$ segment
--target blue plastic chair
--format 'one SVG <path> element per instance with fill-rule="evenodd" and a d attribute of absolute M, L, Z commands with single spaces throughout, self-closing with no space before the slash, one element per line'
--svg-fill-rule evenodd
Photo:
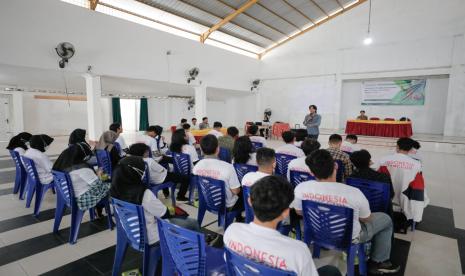
<path fill-rule="evenodd" d="M 27 184 L 27 189 L 26 208 L 29 208 L 32 201 L 32 198 L 35 192 L 34 216 L 38 216 L 40 211 L 40 207 L 43 200 L 45 194 L 48 189 L 52 189 L 54 192 L 54 182 L 46 184 L 42 184 L 40 181 L 35 164 L 33 160 L 23 156 L 20 158 L 22 158 L 28 177 Z"/>
<path fill-rule="evenodd" d="M 246 258 L 225 247 L 225 252 L 227 267 L 227 275 L 232 276 L 254 276 L 258 275 L 275 276 L 296 276 L 297 274 L 291 271 L 286 271 L 275 268 L 273 268 Z"/>
<path fill-rule="evenodd" d="M 227 148 L 220 147 L 219 152 L 218 158 L 223 161 L 230 163 L 231 163 L 232 158 L 231 155 L 230 150 L 226 149 Z"/>
<path fill-rule="evenodd" d="M 171 223 L 165 220 L 157 219 L 163 263 L 163 275 L 176 275 L 175 271 L 179 275 L 224 275 L 226 265 L 223 256 L 223 250 L 211 247 L 206 245 L 204 235 L 201 233 L 186 229 Z"/>
<path fill-rule="evenodd" d="M 242 178 L 249 172 L 254 172 L 258 171 L 258 167 L 253 165 L 244 164 L 234 163 L 234 167 L 240 183 L 242 183 Z"/>
<path fill-rule="evenodd" d="M 174 172 L 183 175 L 185 175 L 189 176 L 190 183 L 189 186 L 189 203 L 192 204 L 194 200 L 194 193 L 196 186 L 196 181 L 195 176 L 192 174 L 191 161 L 189 154 L 171 152 L 171 153 L 173 160 L 173 164 Z"/>
<path fill-rule="evenodd" d="M 117 238 L 115 255 L 112 274 L 113 276 L 117 276 L 121 275 L 121 268 L 128 245 L 129 246 L 143 254 L 143 270 L 142 274 L 145 276 L 154 276 L 158 262 L 161 256 L 161 250 L 159 246 L 155 245 L 150 245 L 148 240 L 145 220 L 143 207 L 142 206 L 111 198 L 111 202 L 113 206 L 116 220 Z"/>
<path fill-rule="evenodd" d="M 288 167 L 289 162 L 298 157 L 292 155 L 276 153 L 276 166 L 275 173 L 278 175 L 285 176 L 287 175 Z"/>
<path fill-rule="evenodd" d="M 385 183 L 367 180 L 365 179 L 351 178 L 346 179 L 346 184 L 352 186 L 361 190 L 361 191 L 369 201 L 370 208 L 371 212 L 381 212 L 388 213 L 389 209 L 390 200 L 390 186 Z"/>
<path fill-rule="evenodd" d="M 16 172 L 14 188 L 13 190 L 13 194 L 17 194 L 19 191 L 19 197 L 22 201 L 24 198 L 24 193 L 27 180 L 27 174 L 25 169 L 21 161 L 21 157 L 20 157 L 19 153 L 13 150 L 9 150 L 11 156 L 15 164 Z"/>
<path fill-rule="evenodd" d="M 231 224 L 238 213 L 237 211 L 227 211 L 225 200 L 225 185 L 224 181 L 202 176 L 197 176 L 197 182 L 199 194 L 199 203 L 198 214 L 197 219 L 200 226 L 202 223 L 205 213 L 207 210 L 215 214 L 218 214 L 218 226 L 223 227 L 225 231 L 230 224 Z"/>
<path fill-rule="evenodd" d="M 256 150 L 260 148 L 264 147 L 263 143 L 257 142 L 253 142 L 253 141 L 251 142 L 255 150 Z"/>
<path fill-rule="evenodd" d="M 334 161 L 338 164 L 338 168 L 336 174 L 336 181 L 340 183 L 343 183 L 344 179 L 345 166 L 341 160 L 336 160 Z"/>
<path fill-rule="evenodd" d="M 96 151 L 97 163 L 99 168 L 102 169 L 103 172 L 111 178 L 112 174 L 112 167 L 110 154 L 107 150 L 97 149 Z"/>
<path fill-rule="evenodd" d="M 123 155 L 124 157 L 123 151 L 120 144 L 117 142 L 116 142 L 112 144 L 114 145 L 114 146 L 117 151 L 118 155 L 122 157 Z"/>
<path fill-rule="evenodd" d="M 145 161 L 145 172 L 143 181 L 149 189 L 153 192 L 155 196 L 157 196 L 159 191 L 165 189 L 165 188 L 169 188 L 171 192 L 170 196 L 172 201 L 172 206 L 176 206 L 175 193 L 176 187 L 176 183 L 170 182 L 163 183 L 159 184 L 151 184 L 150 181 L 150 174 L 148 166 L 148 165 Z"/>
<path fill-rule="evenodd" d="M 242 186 L 242 189 L 245 212 L 245 222 L 248 223 L 252 222 L 254 219 L 254 214 L 252 206 L 249 205 L 248 199 L 250 195 L 250 187 L 246 186 Z"/>
<path fill-rule="evenodd" d="M 290 182 L 293 186 L 294 188 L 299 184 L 306 181 L 315 180 L 315 179 L 311 174 L 304 172 L 294 170 L 290 170 Z"/>
<path fill-rule="evenodd" d="M 54 178 L 54 184 L 57 191 L 57 202 L 55 214 L 55 219 L 53 229 L 53 233 L 57 234 L 59 229 L 60 224 L 65 211 L 67 207 L 71 209 L 71 223 L 69 241 L 70 244 L 75 244 L 77 240 L 78 235 L 81 222 L 85 211 L 80 210 L 77 205 L 74 194 L 74 190 L 72 184 L 71 178 L 68 173 L 56 171 L 52 171 Z M 107 215 L 108 225 L 110 230 L 114 227 L 111 218 L 111 211 L 108 199 L 104 199 L 98 204 L 104 204 Z M 89 213 L 92 221 L 95 216 L 94 208 L 90 208 Z"/>
<path fill-rule="evenodd" d="M 352 244 L 353 216 L 353 209 L 345 207 L 326 204 L 308 200 L 302 201 L 304 222 L 304 239 L 307 244 L 313 243 L 313 258 L 319 258 L 320 252 L 320 247 L 347 252 L 347 276 L 354 276 L 354 269 L 355 257 L 358 252 L 359 266 L 360 275 L 367 275 L 367 270 L 365 258 L 365 248 L 364 243 Z"/>

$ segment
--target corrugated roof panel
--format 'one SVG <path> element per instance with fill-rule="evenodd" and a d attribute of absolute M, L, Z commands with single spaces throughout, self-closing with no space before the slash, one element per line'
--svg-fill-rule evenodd
<path fill-rule="evenodd" d="M 204 1 L 206 0 L 182 0 L 182 1 L 192 5 L 199 8 L 210 12 L 222 18 L 224 18 L 231 13 L 231 9 L 227 7 L 218 1 L 214 0 Z"/>
<path fill-rule="evenodd" d="M 297 7 L 305 14 L 311 18 L 314 22 L 325 15 L 314 3 L 308 0 L 288 0 L 291 2 Z"/>
<path fill-rule="evenodd" d="M 238 8 L 248 2 L 248 0 L 222 0 L 226 3 L 231 6 L 232 6 L 237 9 Z"/>
<path fill-rule="evenodd" d="M 257 34 L 246 30 L 234 24 L 228 23 L 221 28 L 220 29 L 221 31 L 249 42 L 260 46 L 265 48 L 270 45 L 274 44 L 274 41 L 263 37 L 264 36 L 257 35 Z"/>
<path fill-rule="evenodd" d="M 260 34 L 266 35 L 268 37 L 274 40 L 275 41 L 282 39 L 286 35 L 275 29 L 273 27 L 268 25 L 264 22 L 262 23 L 245 14 L 239 14 L 235 19 L 231 21 L 238 24 L 238 25 L 254 31 Z"/>
<path fill-rule="evenodd" d="M 289 1 L 285 0 L 275 1 L 277 0 L 261 0 L 260 3 L 267 8 L 279 15 L 283 18 L 292 23 L 300 28 L 308 23 L 309 21 L 305 16 L 300 13 L 296 9 Z"/>
<path fill-rule="evenodd" d="M 336 0 L 312 0 L 321 7 L 326 13 L 326 14 L 330 14 L 334 11 L 340 9 L 340 7 Z"/>
<path fill-rule="evenodd" d="M 259 19 L 269 25 L 273 27 L 286 34 L 289 34 L 297 30 L 297 28 L 285 20 L 278 16 L 277 16 L 265 8 L 261 6 L 256 4 L 251 7 L 247 10 L 247 13 Z"/>

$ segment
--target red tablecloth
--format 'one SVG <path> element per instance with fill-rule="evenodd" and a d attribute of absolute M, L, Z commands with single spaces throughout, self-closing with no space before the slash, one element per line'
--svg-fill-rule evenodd
<path fill-rule="evenodd" d="M 290 125 L 287 123 L 274 123 L 272 127 L 272 135 L 277 137 L 277 138 L 281 137 L 282 133 L 290 130 Z"/>
<path fill-rule="evenodd" d="M 397 121 L 390 121 L 356 120 L 348 120 L 346 126 L 345 134 L 353 134 L 371 136 L 394 137 L 411 137 L 413 133 L 412 130 L 412 126 L 411 122 Z"/>

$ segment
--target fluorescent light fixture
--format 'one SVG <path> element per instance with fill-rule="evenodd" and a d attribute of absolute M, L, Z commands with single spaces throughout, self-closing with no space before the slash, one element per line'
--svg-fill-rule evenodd
<path fill-rule="evenodd" d="M 363 41 L 364 45 L 368 45 L 372 44 L 373 40 L 369 35 L 368 37 L 366 37 Z"/>

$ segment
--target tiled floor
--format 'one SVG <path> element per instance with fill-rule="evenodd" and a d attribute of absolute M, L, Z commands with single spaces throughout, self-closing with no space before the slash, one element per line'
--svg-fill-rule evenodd
<path fill-rule="evenodd" d="M 67 243 L 71 216 L 66 215 L 62 221 L 59 235 L 53 235 L 52 230 L 54 218 L 55 196 L 47 192 L 39 218 L 34 218 L 31 214 L 33 210 L 24 208 L 25 203 L 12 194 L 14 175 L 14 165 L 4 148 L 4 143 L 0 143 L 0 209 L 0 275 L 110 275 L 112 266 L 117 232 L 107 230 L 105 221 L 90 222 L 88 215 L 84 217 L 78 241 L 74 246 Z M 432 135 L 417 135 L 415 138 L 421 141 L 425 180 L 428 194 L 432 204 L 425 210 L 424 221 L 418 225 L 417 230 L 404 235 L 396 234 L 392 255 L 393 260 L 403 265 L 402 273 L 397 275 L 465 275 L 465 269 L 465 188 L 465 181 L 462 177 L 462 171 L 465 167 L 465 138 L 443 137 Z M 395 139 L 372 137 L 360 137 L 360 145 L 371 152 L 374 160 L 394 151 Z M 339 266 L 341 270 L 345 270 L 344 263 L 338 253 L 329 251 L 323 253 L 321 258 L 314 261 L 319 266 L 330 263 Z M 142 260 L 136 252 L 129 250 L 122 271 L 138 267 Z M 57 137 L 48 153 L 54 160 L 66 145 L 67 137 Z M 220 233 L 221 229 L 217 227 L 215 215 L 207 214 L 203 222 L 204 229 Z M 192 206 L 180 204 L 193 218 L 197 217 L 197 210 Z M 331 131 L 325 130 L 319 140 L 325 148 L 328 135 Z M 125 134 L 127 144 L 135 141 L 136 134 Z M 273 139 L 268 146 L 277 147 L 281 142 Z"/>

